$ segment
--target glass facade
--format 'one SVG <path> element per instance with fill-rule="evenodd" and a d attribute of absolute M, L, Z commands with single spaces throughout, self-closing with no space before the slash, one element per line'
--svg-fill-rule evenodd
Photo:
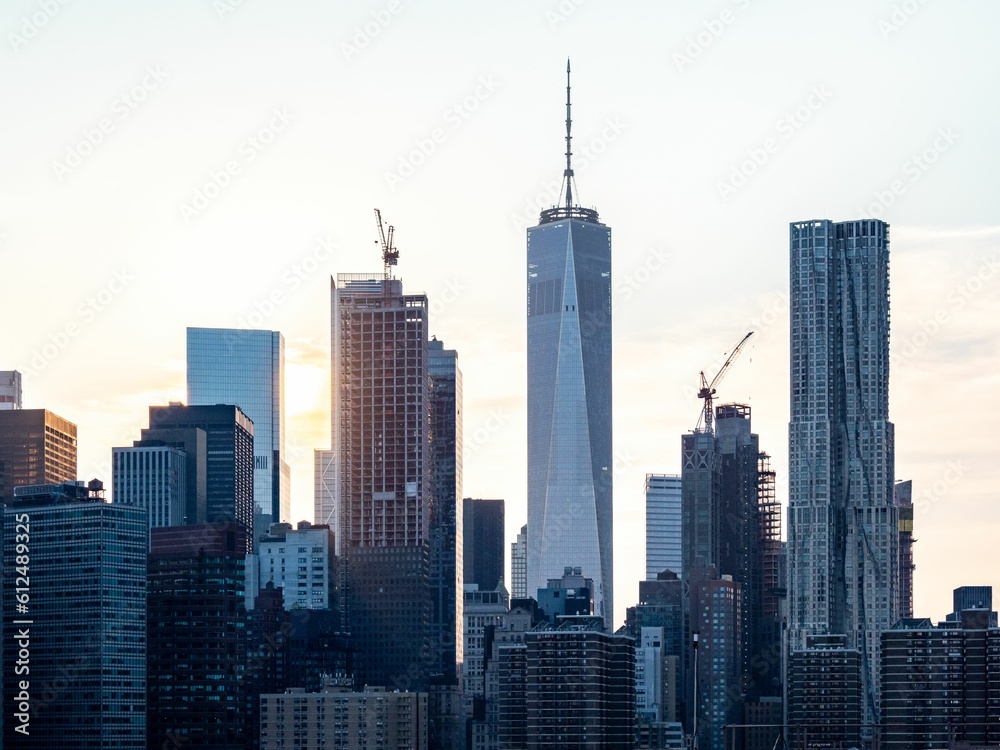
<path fill-rule="evenodd" d="M 133 749 L 146 746 L 146 607 L 147 523 L 144 509 L 104 501 L 102 487 L 71 483 L 20 488 L 17 499 L 4 510 L 4 613 L 4 701 L 5 707 L 4 737 L 5 747 Z M 13 709 L 21 680 L 27 684 L 32 706 L 28 737 L 17 733 Z M 29 591 L 27 603 L 15 597 L 17 585 Z M 24 672 L 14 672 L 20 657 L 25 657 Z"/>
<path fill-rule="evenodd" d="M 581 567 L 584 575 L 595 580 L 595 609 L 609 627 L 614 626 L 612 550 L 611 229 L 597 221 L 596 213 L 568 209 L 546 212 L 540 225 L 528 229 L 527 271 L 528 511 L 527 595 L 533 596 L 538 588 L 545 588 L 548 579 L 561 577 L 566 566 Z"/>
<path fill-rule="evenodd" d="M 208 523 L 239 521 L 247 530 L 248 552 L 252 551 L 254 523 L 254 471 L 253 467 L 254 425 L 237 405 L 193 406 L 172 403 L 167 406 L 152 406 L 149 410 L 150 429 L 142 431 L 144 438 L 154 433 L 160 435 L 196 429 L 205 432 L 205 518 Z M 187 493 L 189 500 L 192 495 L 189 482 Z M 188 450 L 188 459 L 193 454 Z"/>
<path fill-rule="evenodd" d="M 254 423 L 254 473 L 255 525 L 262 533 L 272 523 L 290 520 L 290 469 L 285 461 L 284 404 L 284 339 L 280 332 L 261 330 L 187 328 L 187 381 L 188 401 L 190 405 L 234 404 L 238 406 Z"/>
<path fill-rule="evenodd" d="M 112 456 L 113 476 L 113 496 L 117 502 L 132 505 L 138 505 L 146 509 L 150 528 L 184 524 L 187 512 L 186 481 L 186 464 L 187 456 L 184 450 L 171 446 L 113 448 Z"/>
<path fill-rule="evenodd" d="M 682 557 L 681 516 L 681 477 L 677 475 L 647 474 L 645 491 L 646 507 L 646 580 L 656 580 L 657 575 L 667 569 L 679 575 L 681 571 Z"/>
<path fill-rule="evenodd" d="M 504 571 L 504 499 L 480 499 L 464 498 L 463 523 L 464 527 L 463 546 L 464 584 L 478 583 L 480 590 L 492 591 L 505 580 Z"/>
<path fill-rule="evenodd" d="M 462 615 L 464 605 L 463 590 L 464 574 L 463 547 L 464 527 L 462 491 L 462 376 L 456 351 L 445 348 L 443 342 L 435 339 L 428 342 L 428 369 L 429 375 L 431 494 L 433 499 L 430 516 L 430 566 L 433 613 L 431 628 L 433 672 L 457 679 L 456 664 L 463 662 Z"/>

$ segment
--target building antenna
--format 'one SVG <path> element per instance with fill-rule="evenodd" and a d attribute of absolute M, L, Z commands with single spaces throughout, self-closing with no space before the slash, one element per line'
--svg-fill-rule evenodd
<path fill-rule="evenodd" d="M 566 201 L 565 205 L 567 209 L 572 208 L 572 184 L 574 180 L 574 174 L 571 163 L 571 158 L 572 154 L 571 147 L 571 128 L 572 124 L 571 113 L 571 101 L 570 60 L 568 57 L 566 66 L 567 80 L 566 95 L 567 93 L 566 106 L 566 168 L 564 172 L 564 178 L 566 185 Z"/>

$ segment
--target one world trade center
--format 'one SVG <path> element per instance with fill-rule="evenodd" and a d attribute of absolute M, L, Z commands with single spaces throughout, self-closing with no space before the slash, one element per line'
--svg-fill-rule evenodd
<path fill-rule="evenodd" d="M 611 232 L 593 208 L 583 208 L 574 201 L 574 176 L 572 164 L 569 66 L 567 62 L 566 163 L 559 205 L 542 211 L 538 225 L 527 229 L 528 520 L 527 595 L 534 597 L 538 588 L 546 588 L 548 579 L 561 578 L 566 568 L 579 568 L 583 577 L 594 580 L 594 613 L 604 617 L 605 627 L 613 629 L 612 498 L 612 371 Z"/>

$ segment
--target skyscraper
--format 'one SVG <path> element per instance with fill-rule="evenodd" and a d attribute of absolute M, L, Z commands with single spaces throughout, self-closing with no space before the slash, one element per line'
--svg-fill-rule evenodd
<path fill-rule="evenodd" d="M 254 480 L 255 526 L 260 534 L 264 534 L 271 524 L 290 520 L 290 469 L 285 460 L 284 357 L 284 339 L 280 332 L 263 330 L 187 328 L 187 381 L 188 401 L 190 405 L 235 404 L 248 416 L 254 425 Z"/>
<path fill-rule="evenodd" d="M 432 671 L 457 684 L 456 665 L 462 662 L 464 640 L 462 636 L 464 596 L 463 536 L 464 532 L 462 489 L 462 376 L 456 351 L 447 348 L 436 338 L 428 342 L 430 433 L 429 459 L 431 464 L 430 551 L 431 592 L 433 600 L 431 631 L 432 645 Z"/>
<path fill-rule="evenodd" d="M 566 166 L 563 179 L 564 204 L 542 211 L 538 225 L 528 229 L 527 251 L 528 531 L 527 566 L 527 592 L 546 587 L 547 579 L 560 577 L 566 566 L 581 567 L 585 576 L 595 579 L 595 607 L 607 627 L 613 627 L 612 500 L 612 396 L 611 229 L 599 221 L 598 211 L 574 204 L 574 175 L 571 162 L 571 124 L 569 67 L 567 63 Z"/>
<path fill-rule="evenodd" d="M 682 570 L 681 477 L 677 475 L 655 474 L 647 474 L 645 487 L 646 519 L 646 580 L 655 580 L 659 574 L 668 569 L 679 575 Z"/>
<path fill-rule="evenodd" d="M 4 704 L 4 739 L 6 748 L 141 748 L 146 746 L 146 574 L 147 524 L 143 508 L 105 502 L 103 484 L 95 480 L 86 485 L 81 482 L 18 487 L 13 502 L 4 509 L 4 578 L 8 585 L 4 593 Z M 22 734 L 17 728 L 26 722 L 16 716 L 19 689 L 30 695 L 31 715 Z"/>
<path fill-rule="evenodd" d="M 428 326 L 428 301 L 425 295 L 404 295 L 401 281 L 378 274 L 339 274 L 332 288 L 332 444 L 329 480 L 322 485 L 335 492 L 317 497 L 318 522 L 331 517 L 338 521 L 337 543 L 342 564 L 347 621 L 357 645 L 356 678 L 362 683 L 399 688 L 423 686 L 430 661 L 430 629 L 431 615 L 429 539 L 431 491 Z"/>
<path fill-rule="evenodd" d="M 511 543 L 511 599 L 522 599 L 528 597 L 527 586 L 527 523 L 520 530 L 515 541 Z"/>
<path fill-rule="evenodd" d="M 147 428 L 142 430 L 142 439 L 133 442 L 133 447 L 112 448 L 113 496 L 116 502 L 141 506 L 147 509 L 150 527 L 206 523 L 207 514 L 208 459 L 206 430 L 192 427 L 188 428 Z"/>
<path fill-rule="evenodd" d="M 808 634 L 843 634 L 848 646 L 861 652 L 864 718 L 868 723 L 878 719 L 878 656 L 880 632 L 892 626 L 899 610 L 898 514 L 893 495 L 894 474 L 893 425 L 888 419 L 889 337 L 889 225 L 879 220 L 864 220 L 835 223 L 824 219 L 790 224 L 791 371 L 791 418 L 789 434 L 789 635 L 792 648 L 803 648 Z"/>
<path fill-rule="evenodd" d="M 0 371 L 0 410 L 13 410 L 22 408 L 22 401 L 21 372 L 16 371 Z"/>
<path fill-rule="evenodd" d="M 44 409 L 12 410 L 0 410 L 0 502 L 7 504 L 13 501 L 15 487 L 23 485 L 55 484 L 75 480 L 77 468 L 77 425 Z"/>
<path fill-rule="evenodd" d="M 144 440 L 152 430 L 177 431 L 199 429 L 205 432 L 206 455 L 206 519 L 208 523 L 236 521 L 243 524 L 247 530 L 246 541 L 249 545 L 247 552 L 252 551 L 254 522 L 254 472 L 253 468 L 254 424 L 240 408 L 234 405 L 188 406 L 178 403 L 171 403 L 167 406 L 150 406 L 149 411 L 150 430 L 143 430 Z"/>
<path fill-rule="evenodd" d="M 504 528 L 505 517 L 503 499 L 479 499 L 465 498 L 463 502 L 463 549 L 464 581 L 466 585 L 472 583 L 478 584 L 481 590 L 491 591 L 504 581 Z"/>
<path fill-rule="evenodd" d="M 912 500 L 912 480 L 898 481 L 894 487 L 894 497 L 899 516 L 899 539 L 898 544 L 899 566 L 899 612 L 897 616 L 900 619 L 913 617 L 913 587 L 915 566 L 913 556 L 913 546 L 916 541 L 913 536 L 914 510 Z"/>
<path fill-rule="evenodd" d="M 152 528 L 148 569 L 148 628 L 147 671 L 148 748 L 175 747 L 228 750 L 246 750 L 247 633 L 247 612 L 244 606 L 246 552 L 250 543 L 247 528 L 239 522 Z"/>

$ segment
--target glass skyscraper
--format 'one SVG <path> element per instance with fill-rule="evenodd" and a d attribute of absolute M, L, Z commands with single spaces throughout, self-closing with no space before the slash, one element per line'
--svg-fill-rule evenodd
<path fill-rule="evenodd" d="M 4 623 L 4 747 L 9 748 L 146 748 L 146 618 L 147 522 L 144 508 L 106 501 L 102 483 L 95 479 L 87 484 L 80 482 L 20 486 L 3 511 Z M 19 702 L 22 691 L 29 696 L 30 718 L 17 718 Z"/>
<path fill-rule="evenodd" d="M 527 562 L 527 595 L 532 596 L 552 578 L 560 578 L 566 566 L 580 567 L 584 576 L 595 581 L 595 613 L 603 616 L 606 627 L 613 627 L 612 509 L 611 272 L 611 229 L 599 221 L 598 212 L 573 204 L 573 171 L 571 167 L 569 88 L 567 84 L 567 165 L 564 174 L 564 205 L 542 211 L 538 226 L 528 228 L 527 247 L 528 535 Z"/>
<path fill-rule="evenodd" d="M 280 332 L 259 330 L 187 328 L 187 385 L 189 405 L 207 405 L 226 404 L 237 405 L 254 422 L 254 475 L 255 527 L 263 534 L 272 523 L 290 520 L 290 469 L 285 461 L 284 402 L 284 339 Z"/>
<path fill-rule="evenodd" d="M 806 635 L 843 634 L 849 647 L 861 653 L 865 721 L 878 721 L 879 633 L 893 626 L 898 610 L 898 510 L 894 501 L 894 426 L 888 419 L 889 339 L 889 227 L 884 221 L 864 220 L 835 223 L 824 219 L 790 224 L 791 372 L 791 417 L 789 437 L 789 632 L 792 649 L 804 648 Z"/>
<path fill-rule="evenodd" d="M 681 476 L 677 475 L 655 474 L 647 474 L 645 489 L 646 517 L 646 580 L 656 580 L 657 575 L 668 569 L 679 576 L 682 570 Z"/>

